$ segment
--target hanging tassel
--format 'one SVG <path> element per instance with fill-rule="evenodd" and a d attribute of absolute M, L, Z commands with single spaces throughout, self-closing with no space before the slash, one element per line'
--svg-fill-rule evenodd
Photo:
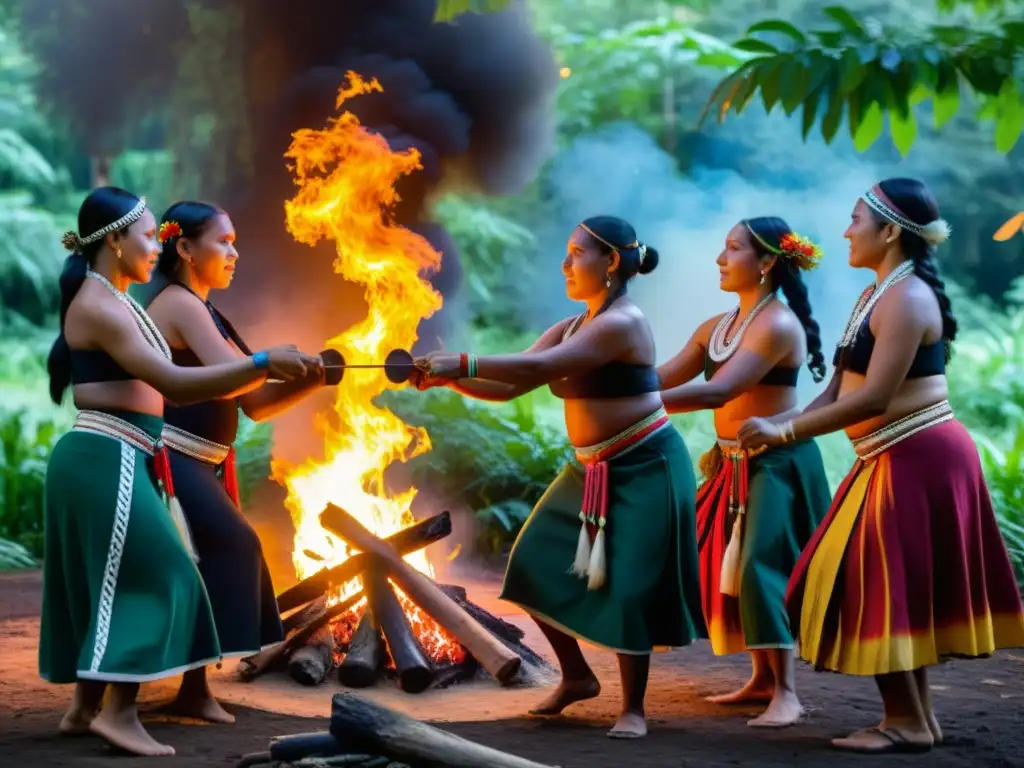
<path fill-rule="evenodd" d="M 595 539 L 589 563 L 589 575 L 587 587 L 589 591 L 595 591 L 604 586 L 606 579 L 606 556 L 605 541 L 604 522 L 602 519 L 601 524 Z"/>
<path fill-rule="evenodd" d="M 235 449 L 232 446 L 223 465 L 223 482 L 225 490 L 233 501 L 238 509 L 241 510 L 240 496 L 238 484 Z"/>
<path fill-rule="evenodd" d="M 734 522 L 729 543 L 723 557 L 720 578 L 720 593 L 736 598 L 739 592 L 740 543 L 742 531 L 742 513 L 738 513 Z"/>
<path fill-rule="evenodd" d="M 154 466 L 157 478 L 165 494 L 169 513 L 173 522 L 178 530 L 186 549 L 195 562 L 199 562 L 199 557 L 195 547 L 188 523 L 181 506 L 174 492 L 173 481 L 167 449 L 162 445 L 158 445 L 154 453 Z"/>
<path fill-rule="evenodd" d="M 586 578 L 591 556 L 591 545 L 588 527 L 588 516 L 593 487 L 591 467 L 587 466 L 585 471 L 583 500 L 580 514 L 581 526 L 575 558 L 571 570 L 574 575 L 581 578 Z"/>

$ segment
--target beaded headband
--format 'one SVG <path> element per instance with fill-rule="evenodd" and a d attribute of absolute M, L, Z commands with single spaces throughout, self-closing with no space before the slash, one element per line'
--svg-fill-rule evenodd
<path fill-rule="evenodd" d="M 867 205 L 888 220 L 904 229 L 917 235 L 930 244 L 936 245 L 948 239 L 951 233 L 951 227 L 946 221 L 940 218 L 924 225 L 916 224 L 894 204 L 885 194 L 880 185 L 876 184 L 861 197 Z"/>
<path fill-rule="evenodd" d="M 605 245 L 609 248 L 616 251 L 633 249 L 637 249 L 639 253 L 639 262 L 642 266 L 647 250 L 647 245 L 636 241 L 630 244 L 619 246 L 613 244 L 599 235 L 584 223 L 580 223 L 578 226 L 594 238 Z"/>
<path fill-rule="evenodd" d="M 79 251 L 86 245 L 100 240 L 108 234 L 121 229 L 140 219 L 146 208 L 146 199 L 143 195 L 131 210 L 120 218 L 91 234 L 85 237 L 80 237 L 75 231 L 68 231 L 62 237 L 61 241 L 65 248 L 71 252 Z"/>

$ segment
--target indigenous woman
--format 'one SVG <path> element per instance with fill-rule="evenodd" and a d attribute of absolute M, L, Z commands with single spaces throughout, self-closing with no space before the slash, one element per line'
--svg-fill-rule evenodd
<path fill-rule="evenodd" d="M 449 386 L 470 397 L 504 402 L 546 384 L 565 402 L 566 427 L 578 461 L 567 465 L 542 497 L 518 537 L 511 554 L 501 596 L 521 607 L 537 621 L 558 657 L 562 671 L 562 685 L 532 713 L 555 716 L 572 703 L 598 696 L 601 686 L 582 655 L 577 637 L 618 653 L 624 697 L 623 713 L 608 736 L 633 739 L 647 734 L 644 703 L 650 656 L 655 647 L 680 647 L 705 634 L 700 609 L 694 529 L 695 479 L 686 446 L 669 422 L 660 397 L 653 338 L 645 317 L 626 295 L 626 284 L 637 274 L 651 273 L 659 261 L 656 250 L 637 241 L 633 227 L 621 219 L 603 216 L 586 220 L 573 231 L 562 266 L 569 298 L 586 303 L 587 311 L 550 327 L 528 351 L 499 357 L 433 353 L 418 361 L 427 376 L 448 379 Z M 420 387 L 437 383 L 428 378 Z"/>
<path fill-rule="evenodd" d="M 161 435 L 164 395 L 182 403 L 226 395 L 265 379 L 269 373 L 290 380 L 321 364 L 292 348 L 279 348 L 207 368 L 182 369 L 172 364 L 168 345 L 142 308 L 125 292 L 129 284 L 148 282 L 158 254 L 155 219 L 143 200 L 122 189 L 107 187 L 94 190 L 84 201 L 78 215 L 79 233 L 65 234 L 64 243 L 72 251 L 61 276 L 60 334 L 48 358 L 51 398 L 59 405 L 69 384 L 79 411 L 74 427 L 58 441 L 50 457 L 46 478 L 44 586 L 39 663 L 41 676 L 53 683 L 77 683 L 73 704 L 61 723 L 62 733 L 94 732 L 118 747 L 142 755 L 173 755 L 173 748 L 156 742 L 139 723 L 135 703 L 139 683 L 176 675 L 219 658 L 220 648 L 206 590 L 181 531 L 160 494 L 175 502 Z M 108 683 L 112 695 L 97 715 Z"/>
<path fill-rule="evenodd" d="M 163 437 L 169 451 L 176 492 L 191 532 L 198 558 L 198 567 L 209 593 L 223 657 L 250 655 L 283 639 L 284 633 L 270 575 L 258 536 L 240 511 L 233 445 L 237 435 L 239 406 L 252 419 L 262 421 L 290 407 L 325 382 L 321 370 L 311 370 L 307 375 L 282 384 L 255 383 L 226 397 L 189 405 L 166 404 Z M 215 365 L 243 359 L 251 353 L 241 336 L 209 300 L 210 291 L 229 287 L 238 261 L 233 223 L 224 211 L 205 203 L 184 201 L 173 204 L 163 216 L 158 235 L 162 248 L 157 268 L 166 282 L 147 309 L 169 345 L 175 365 L 190 367 Z M 186 672 L 174 708 L 177 712 L 220 722 L 235 721 L 215 700 L 208 687 L 205 666 Z"/>
<path fill-rule="evenodd" d="M 770 702 L 767 711 L 747 724 L 757 727 L 783 727 L 795 723 L 802 713 L 794 682 L 794 639 L 784 606 L 786 585 L 803 547 L 825 514 L 831 498 L 820 452 L 813 440 L 789 441 L 770 450 L 744 451 L 735 437 L 745 419 L 757 416 L 779 420 L 796 414 L 798 372 L 806 359 L 816 382 L 825 376 L 819 331 L 800 272 L 816 267 L 821 254 L 816 246 L 794 234 L 785 221 L 774 216 L 744 220 L 731 229 L 718 259 L 721 289 L 738 294 L 738 307 L 703 323 L 677 356 L 659 368 L 663 400 L 670 414 L 713 408 L 718 442 L 700 463 L 706 480 L 697 493 L 697 527 L 704 614 L 714 652 L 719 655 L 747 651 L 752 655 L 753 675 L 739 691 L 709 698 L 716 703 Z M 705 382 L 687 383 L 703 371 Z M 779 289 L 785 294 L 788 307 L 776 298 Z"/>
<path fill-rule="evenodd" d="M 786 599 L 803 657 L 820 669 L 874 677 L 885 708 L 881 725 L 833 741 L 838 748 L 860 752 L 927 751 L 943 737 L 932 707 L 926 669 L 949 657 L 978 658 L 999 649 L 1024 645 L 1024 612 L 1004 543 L 996 521 L 975 445 L 948 403 L 945 370 L 957 326 L 934 261 L 935 249 L 950 233 L 928 188 L 913 179 L 888 179 L 869 189 L 856 204 L 847 232 L 850 266 L 873 269 L 878 279 L 860 296 L 835 355 L 836 371 L 828 388 L 799 417 L 779 423 L 753 417 L 741 427 L 740 438 L 746 449 L 777 445 L 845 429 L 858 458 L 794 570 Z"/>

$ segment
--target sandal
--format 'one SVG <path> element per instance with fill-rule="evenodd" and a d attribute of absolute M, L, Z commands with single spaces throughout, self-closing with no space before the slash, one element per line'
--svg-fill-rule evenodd
<path fill-rule="evenodd" d="M 889 743 L 872 746 L 838 745 L 834 739 L 832 745 L 836 748 L 844 751 L 869 754 L 913 753 L 925 753 L 932 749 L 932 744 L 911 742 L 898 732 L 889 728 L 873 727 L 857 733 L 875 733 L 883 737 Z"/>

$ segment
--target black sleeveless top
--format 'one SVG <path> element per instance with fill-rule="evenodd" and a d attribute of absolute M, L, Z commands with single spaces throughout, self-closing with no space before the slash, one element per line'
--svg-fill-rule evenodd
<path fill-rule="evenodd" d="M 70 349 L 70 371 L 72 385 L 81 384 L 136 380 L 136 377 L 125 370 L 109 355 L 101 349 L 82 350 Z"/>
<path fill-rule="evenodd" d="M 660 391 L 660 383 L 655 366 L 614 361 L 584 373 L 564 378 L 549 385 L 553 395 L 561 399 L 613 399 L 637 396 Z M 569 323 L 563 333 L 563 341 L 574 333 L 586 317 L 585 312 Z"/>
<path fill-rule="evenodd" d="M 861 375 L 866 374 L 875 344 L 875 338 L 870 328 L 871 312 L 865 319 L 852 343 L 846 347 L 837 347 L 833 360 L 833 366 L 837 368 L 841 366 L 845 369 Z M 905 379 L 913 379 L 945 374 L 945 339 L 933 343 L 919 346 Z"/>
<path fill-rule="evenodd" d="M 185 406 L 178 406 L 165 401 L 164 419 L 166 423 L 184 431 L 222 445 L 230 446 L 236 440 L 239 420 L 239 406 L 236 398 L 210 400 Z M 252 354 L 242 338 L 227 319 L 208 301 L 203 301 L 223 339 L 231 341 L 246 355 Z M 184 367 L 199 367 L 203 365 L 195 353 L 188 349 L 172 349 L 173 364 Z M 197 295 L 182 283 L 174 282 L 169 284 L 177 286 Z"/>
<path fill-rule="evenodd" d="M 800 370 L 799 367 L 776 366 L 767 372 L 757 385 L 772 386 L 796 387 Z M 707 351 L 705 351 L 704 362 L 704 374 L 705 380 L 710 381 L 714 375 L 728 360 L 717 362 L 712 359 Z"/>

